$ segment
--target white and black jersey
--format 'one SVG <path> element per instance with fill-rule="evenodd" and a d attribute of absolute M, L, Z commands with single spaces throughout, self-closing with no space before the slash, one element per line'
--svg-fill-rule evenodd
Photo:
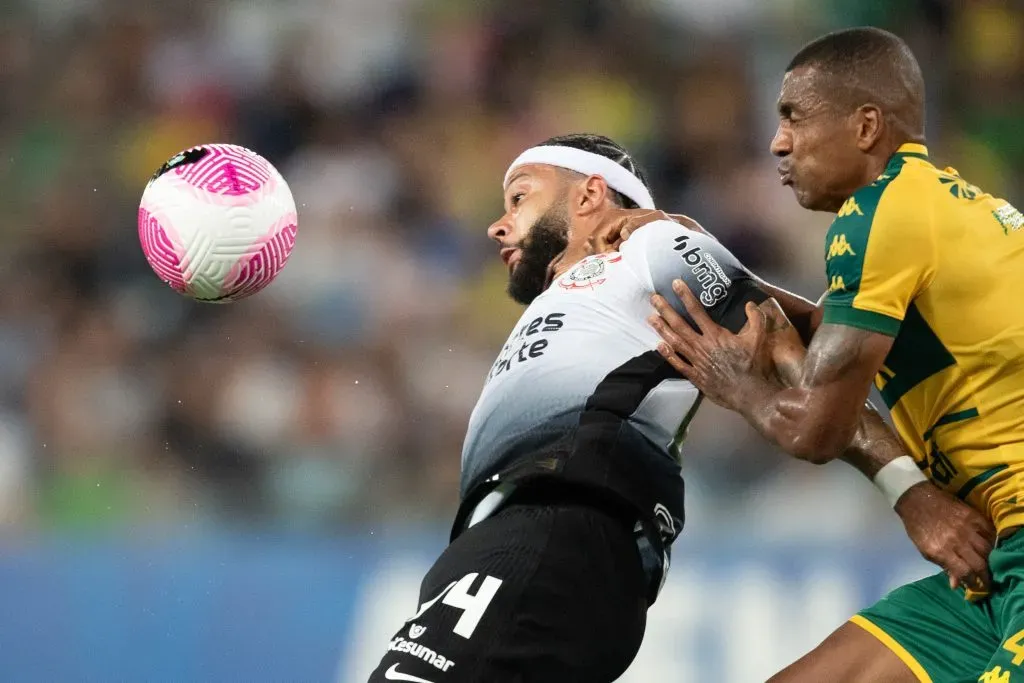
<path fill-rule="evenodd" d="M 766 298 L 737 259 L 716 240 L 669 221 L 658 221 L 638 229 L 618 252 L 589 256 L 560 277 L 526 309 L 492 366 L 470 420 L 462 455 L 461 494 L 463 503 L 452 535 L 459 534 L 472 507 L 499 483 L 551 476 L 586 486 L 624 502 L 660 527 L 666 544 L 672 542 L 683 523 L 683 486 L 677 449 L 679 438 L 701 399 L 695 387 L 679 376 L 655 349 L 660 339 L 646 321 L 653 311 L 649 297 L 656 292 L 666 297 L 684 316 L 685 310 L 670 286 L 676 277 L 685 280 L 717 323 L 737 332 L 745 322 L 744 305 L 749 301 L 759 303 Z"/>

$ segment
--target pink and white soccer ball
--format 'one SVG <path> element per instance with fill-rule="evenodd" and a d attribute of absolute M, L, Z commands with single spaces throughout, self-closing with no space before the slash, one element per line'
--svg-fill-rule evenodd
<path fill-rule="evenodd" d="M 188 149 L 174 156 L 160 168 L 146 186 L 139 208 L 138 224 L 141 246 L 149 264 L 161 280 L 180 293 L 202 302 L 230 302 L 249 296 L 265 288 L 284 267 L 294 246 L 297 232 L 297 212 L 291 192 L 283 177 L 267 160 L 247 148 L 228 144 L 209 144 Z"/>

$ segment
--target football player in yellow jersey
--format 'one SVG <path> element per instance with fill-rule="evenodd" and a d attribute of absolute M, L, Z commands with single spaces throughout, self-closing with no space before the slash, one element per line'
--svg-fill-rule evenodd
<path fill-rule="evenodd" d="M 842 626 L 819 647 L 773 678 L 774 683 L 1024 682 L 1024 531 L 1024 393 L 1024 312 L 1018 297 L 1024 282 L 1024 217 L 1012 205 L 931 164 L 924 142 L 924 83 L 917 61 L 902 39 L 878 29 L 858 28 L 825 35 L 803 48 L 785 71 L 779 102 L 780 124 L 772 145 L 783 183 L 792 187 L 802 207 L 837 213 L 825 241 L 824 255 L 829 289 L 822 301 L 823 315 L 806 352 L 788 369 L 770 365 L 756 315 L 750 319 L 755 333 L 735 335 L 711 323 L 685 287 L 676 289 L 701 331 L 695 333 L 662 299 L 655 302 L 661 317 L 653 322 L 667 342 L 661 352 L 711 399 L 744 415 L 763 435 L 796 456 L 821 463 L 840 456 L 854 432 L 873 381 L 880 390 L 910 456 L 895 459 L 879 472 L 875 481 L 894 499 L 925 477 L 986 515 L 995 525 L 999 541 L 989 557 L 992 585 L 972 584 L 954 591 L 941 574 L 901 587 Z"/>

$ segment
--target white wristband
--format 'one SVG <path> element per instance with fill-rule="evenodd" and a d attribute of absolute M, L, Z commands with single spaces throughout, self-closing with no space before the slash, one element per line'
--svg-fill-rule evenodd
<path fill-rule="evenodd" d="M 927 477 L 923 474 L 912 457 L 905 455 L 892 460 L 882 467 L 874 477 L 873 482 L 883 493 L 892 507 L 907 490 L 919 483 L 928 481 Z"/>

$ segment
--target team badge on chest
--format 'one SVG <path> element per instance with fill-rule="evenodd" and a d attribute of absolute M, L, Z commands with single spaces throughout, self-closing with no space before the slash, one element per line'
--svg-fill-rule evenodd
<path fill-rule="evenodd" d="M 565 275 L 561 277 L 558 284 L 562 288 L 567 290 L 582 289 L 592 289 L 604 283 L 607 278 L 607 265 L 621 260 L 621 254 L 616 253 L 612 254 L 599 254 L 587 257 L 576 265 Z"/>

